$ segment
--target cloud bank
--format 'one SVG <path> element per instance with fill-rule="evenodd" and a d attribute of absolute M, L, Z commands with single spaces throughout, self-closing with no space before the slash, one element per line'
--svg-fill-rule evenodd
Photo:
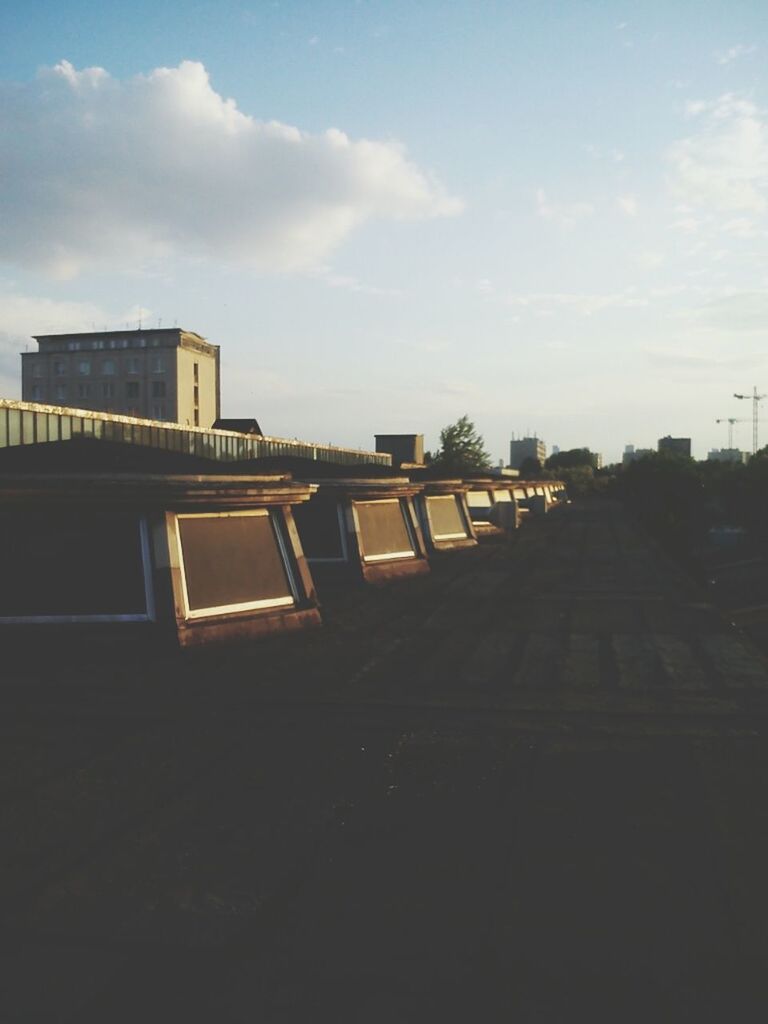
<path fill-rule="evenodd" d="M 763 112 L 752 100 L 726 93 L 713 102 L 695 102 L 688 105 L 688 113 L 696 122 L 696 131 L 673 146 L 668 154 L 674 174 L 673 185 L 676 194 L 692 206 L 700 206 L 716 212 L 732 213 L 737 211 L 760 215 L 768 210 L 768 126 Z"/>
<path fill-rule="evenodd" d="M 462 204 L 407 158 L 402 146 L 392 141 L 353 140 L 337 128 L 311 135 L 289 125 L 255 120 L 213 89 L 204 65 L 189 61 L 120 82 L 99 67 L 78 71 L 65 61 L 41 72 L 33 83 L 0 85 L 0 260 L 68 277 L 89 266 L 136 267 L 170 256 L 216 259 L 263 269 L 292 270 L 314 267 L 357 226 L 373 218 L 418 219 L 456 214 Z"/>

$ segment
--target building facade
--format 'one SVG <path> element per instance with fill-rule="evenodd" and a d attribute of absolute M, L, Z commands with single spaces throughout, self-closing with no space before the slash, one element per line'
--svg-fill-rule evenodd
<path fill-rule="evenodd" d="M 748 460 L 748 454 L 737 449 L 727 449 L 714 449 L 709 451 L 707 458 L 708 461 L 714 461 L 745 464 Z"/>
<path fill-rule="evenodd" d="M 691 438 L 675 438 L 668 435 L 658 440 L 658 452 L 664 451 L 689 457 L 691 457 Z"/>
<path fill-rule="evenodd" d="M 526 437 L 518 440 L 512 439 L 510 443 L 510 452 L 509 467 L 515 469 L 520 469 L 524 461 L 529 458 L 538 460 L 543 465 L 546 459 L 546 445 L 542 440 L 536 437 Z"/>
<path fill-rule="evenodd" d="M 208 428 L 220 417 L 219 348 L 195 333 L 177 328 L 37 335 L 38 352 L 22 353 L 22 400 L 60 406 L 107 412 Z"/>
<path fill-rule="evenodd" d="M 626 466 L 642 458 L 655 454 L 654 449 L 649 449 L 635 448 L 635 446 L 631 444 L 626 444 L 622 459 L 622 465 Z"/>

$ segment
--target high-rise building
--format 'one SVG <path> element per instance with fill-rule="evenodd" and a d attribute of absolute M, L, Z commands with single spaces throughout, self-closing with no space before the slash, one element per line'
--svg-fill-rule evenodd
<path fill-rule="evenodd" d="M 691 438 L 675 438 L 668 435 L 658 440 L 658 452 L 664 451 L 691 457 Z"/>
<path fill-rule="evenodd" d="M 158 328 L 35 336 L 39 352 L 22 353 L 22 399 L 26 401 L 117 413 L 196 426 L 210 427 L 220 414 L 219 348 L 195 333 L 178 328 Z"/>
<path fill-rule="evenodd" d="M 510 443 L 510 455 L 509 466 L 518 470 L 526 459 L 536 459 L 543 465 L 546 459 L 546 445 L 542 440 L 536 437 L 526 437 L 518 440 L 512 439 Z"/>

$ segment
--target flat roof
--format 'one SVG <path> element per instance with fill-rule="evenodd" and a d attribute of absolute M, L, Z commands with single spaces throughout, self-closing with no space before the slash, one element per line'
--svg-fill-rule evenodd
<path fill-rule="evenodd" d="M 30 335 L 36 340 L 42 339 L 65 338 L 122 337 L 129 334 L 183 334 L 191 336 L 207 344 L 215 344 L 193 331 L 178 327 L 168 328 L 151 328 L 128 328 L 120 330 L 73 332 L 64 332 L 48 333 L 37 335 Z"/>

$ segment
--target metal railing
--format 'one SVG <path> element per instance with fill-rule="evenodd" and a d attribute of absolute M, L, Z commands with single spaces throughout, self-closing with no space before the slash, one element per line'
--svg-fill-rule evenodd
<path fill-rule="evenodd" d="M 391 466 L 391 455 L 303 441 L 244 434 L 233 431 L 188 426 L 109 413 L 4 399 L 0 399 L 0 448 L 70 440 L 77 437 L 89 437 L 112 442 L 140 445 L 226 462 L 273 456 L 291 456 L 342 465 L 376 464 Z"/>

